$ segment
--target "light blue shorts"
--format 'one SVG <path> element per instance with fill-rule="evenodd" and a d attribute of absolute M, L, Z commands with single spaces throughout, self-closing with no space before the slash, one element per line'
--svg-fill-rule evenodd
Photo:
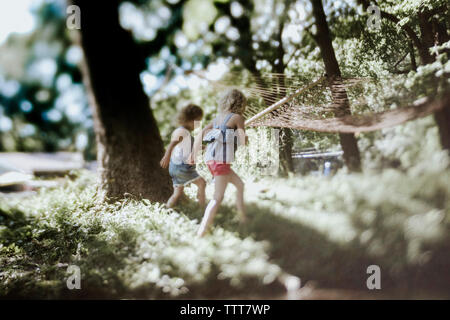
<path fill-rule="evenodd" d="M 195 165 L 184 164 L 175 164 L 171 161 L 170 160 L 169 169 L 169 173 L 172 178 L 174 187 L 175 186 L 184 186 L 192 182 L 200 177 L 195 168 Z"/>

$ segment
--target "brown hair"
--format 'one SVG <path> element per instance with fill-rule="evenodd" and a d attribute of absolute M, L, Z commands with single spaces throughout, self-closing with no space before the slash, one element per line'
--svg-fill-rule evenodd
<path fill-rule="evenodd" d="M 228 111 L 234 113 L 240 114 L 242 115 L 244 113 L 247 102 L 246 98 L 242 92 L 236 89 L 231 89 L 220 99 L 219 104 L 219 108 L 220 112 L 224 112 Z"/>
<path fill-rule="evenodd" d="M 181 124 L 183 124 L 189 121 L 197 120 L 203 116 L 203 110 L 198 106 L 194 104 L 188 104 L 187 106 L 183 107 L 178 115 L 177 121 Z"/>

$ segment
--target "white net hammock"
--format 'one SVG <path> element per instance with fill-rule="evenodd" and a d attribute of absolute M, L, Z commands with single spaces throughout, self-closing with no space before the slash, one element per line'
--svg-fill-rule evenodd
<path fill-rule="evenodd" d="M 214 81 L 208 80 L 211 85 L 220 92 L 232 88 L 236 88 L 246 93 L 249 101 L 245 114 L 247 126 L 252 127 L 264 126 L 334 133 L 356 133 L 373 131 L 395 126 L 405 122 L 427 116 L 445 107 L 450 105 L 450 95 L 448 91 L 439 97 L 427 98 L 418 98 L 416 92 L 410 92 L 398 81 L 394 83 L 377 81 L 369 78 L 337 78 L 331 79 L 323 76 L 315 81 L 309 83 L 297 76 L 289 76 L 273 73 L 255 76 L 245 72 L 230 72 L 220 80 Z M 195 73 L 200 77 L 205 78 L 201 73 Z"/>

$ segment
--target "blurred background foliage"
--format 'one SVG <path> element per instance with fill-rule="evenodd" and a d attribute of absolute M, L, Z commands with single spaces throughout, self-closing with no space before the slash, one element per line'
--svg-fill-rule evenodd
<path fill-rule="evenodd" d="M 449 234 L 449 159 L 439 146 L 437 127 L 431 116 L 392 128 L 358 135 L 358 142 L 365 169 L 362 174 L 340 172 L 332 177 L 314 176 L 295 178 L 257 177 L 257 167 L 250 167 L 243 156 L 233 165 L 247 183 L 246 199 L 251 220 L 247 227 L 238 227 L 232 205 L 233 192 L 227 193 L 210 238 L 198 239 L 195 234 L 202 211 L 189 199 L 175 210 L 165 210 L 160 204 L 131 200 L 110 204 L 96 202 L 96 185 L 92 174 L 79 173 L 75 182 L 67 181 L 63 187 L 41 192 L 27 199 L 13 198 L 0 202 L 0 232 L 1 292 L 12 297 L 73 297 L 78 293 L 68 292 L 63 281 L 67 264 L 79 264 L 85 271 L 83 297 L 165 297 L 233 297 L 237 294 L 263 293 L 263 287 L 272 295 L 284 292 L 273 280 L 283 271 L 301 277 L 303 281 L 318 280 L 320 286 L 366 290 L 366 265 L 379 264 L 383 271 L 383 288 L 402 290 L 402 297 L 423 298 L 420 288 L 443 290 L 448 298 Z M 147 68 L 141 72 L 142 85 L 147 94 L 163 140 L 167 143 L 174 128 L 176 111 L 191 101 L 205 108 L 205 122 L 214 117 L 220 92 L 206 81 L 184 71 L 198 70 L 214 81 L 230 71 L 276 72 L 282 61 L 284 73 L 306 84 L 324 73 L 320 52 L 312 36 L 315 30 L 309 1 L 252 0 L 123 1 L 119 9 L 121 25 L 132 33 L 147 57 Z M 15 33 L 3 39 L 0 18 L 0 151 L 80 151 L 89 159 L 95 159 L 93 124 L 80 74 L 81 50 L 76 44 L 75 31 L 66 29 L 66 3 L 58 0 L 28 1 L 35 26 L 25 33 Z M 326 0 L 324 5 L 343 76 L 373 78 L 370 83 L 348 90 L 355 113 L 389 110 L 426 96 L 432 96 L 444 86 L 450 66 L 445 50 L 434 48 L 435 62 L 423 66 L 398 24 L 383 20 L 379 31 L 370 33 L 366 26 L 368 15 L 357 1 Z M 395 14 L 418 30 L 415 14 L 424 6 L 436 8 L 446 1 L 379 1 L 382 9 Z M 294 130 L 294 150 L 310 148 L 337 150 L 339 146 L 337 135 Z M 251 142 L 258 134 L 268 136 L 268 128 L 248 130 Z M 191 200 L 195 199 L 195 186 L 185 190 Z M 269 144 L 251 145 L 252 150 L 270 148 Z M 211 177 L 201 163 L 198 170 L 207 178 Z M 207 194 L 210 199 L 214 189 L 208 184 Z M 448 10 L 439 18 L 448 21 Z M 114 78 L 114 64 L 109 75 Z"/>
<path fill-rule="evenodd" d="M 87 103 L 86 94 L 81 81 L 81 76 L 78 65 L 82 57 L 81 49 L 73 45 L 68 35 L 65 23 L 65 11 L 63 6 L 55 1 L 38 6 L 32 9 L 35 17 L 35 28 L 29 35 L 13 34 L 8 39 L 0 48 L 0 112 L 2 116 L 0 127 L 0 148 L 4 151 L 28 151 L 87 150 L 87 157 L 91 156 L 88 151 L 92 146 L 92 122 Z"/>
<path fill-rule="evenodd" d="M 257 73 L 276 72 L 281 64 L 286 75 L 298 78 L 300 82 L 309 82 L 323 74 L 324 70 L 319 50 L 312 36 L 315 30 L 309 1 L 252 0 L 152 0 L 122 1 L 119 9 L 121 25 L 132 33 L 136 41 L 147 56 L 147 68 L 141 72 L 142 85 L 149 97 L 164 143 L 169 141 L 177 110 L 189 102 L 197 103 L 205 109 L 205 121 L 211 120 L 216 111 L 218 91 L 210 86 L 206 80 L 185 72 L 191 70 L 204 71 L 208 79 L 216 80 L 229 71 L 238 72 L 245 69 Z M 82 151 L 88 160 L 95 159 L 95 140 L 92 120 L 85 91 L 81 82 L 80 67 L 82 52 L 74 42 L 77 32 L 66 28 L 66 2 L 61 0 L 29 1 L 35 27 L 28 33 L 12 33 L 0 46 L 0 151 Z M 400 93 L 406 89 L 416 93 L 416 98 L 432 94 L 427 81 L 443 78 L 444 71 L 450 68 L 447 55 L 439 54 L 436 63 L 417 67 L 417 54 L 411 51 L 410 42 L 397 24 L 384 19 L 378 32 L 370 32 L 366 26 L 368 15 L 358 1 L 324 1 L 324 7 L 328 18 L 339 63 L 344 76 L 374 78 L 378 84 L 355 93 L 359 99 L 364 94 L 366 110 L 380 111 L 400 106 L 412 98 Z M 424 152 L 438 152 L 436 127 L 431 120 L 420 120 L 391 129 L 360 135 L 359 146 L 366 159 L 365 167 L 382 167 L 400 161 L 402 165 L 409 165 Z M 294 151 L 314 147 L 318 149 L 339 149 L 338 135 L 294 130 Z M 401 23 L 413 23 L 422 2 L 410 0 L 406 6 L 397 1 L 381 4 L 382 9 L 396 14 L 402 19 Z M 427 2 L 427 6 L 438 7 L 442 2 Z M 114 65 L 109 72 L 114 78 Z"/>

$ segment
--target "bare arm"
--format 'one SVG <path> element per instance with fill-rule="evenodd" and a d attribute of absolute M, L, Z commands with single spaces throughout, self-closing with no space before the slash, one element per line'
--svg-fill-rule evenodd
<path fill-rule="evenodd" d="M 202 149 L 202 141 L 204 136 L 208 131 L 212 129 L 213 126 L 212 123 L 210 123 L 204 128 L 203 128 L 201 132 L 195 136 L 193 149 L 191 154 L 190 157 L 190 162 L 193 164 L 197 158 L 201 149 Z"/>
<path fill-rule="evenodd" d="M 171 141 L 167 148 L 163 157 L 160 162 L 161 167 L 166 169 L 169 165 L 170 160 L 172 152 L 176 145 L 180 143 L 183 139 L 182 133 L 179 130 L 175 130 L 172 136 L 172 137 Z"/>
<path fill-rule="evenodd" d="M 243 116 L 239 115 L 236 118 L 235 122 L 237 133 L 239 144 L 240 145 L 247 145 L 248 143 L 248 137 L 245 132 L 245 119 Z"/>

